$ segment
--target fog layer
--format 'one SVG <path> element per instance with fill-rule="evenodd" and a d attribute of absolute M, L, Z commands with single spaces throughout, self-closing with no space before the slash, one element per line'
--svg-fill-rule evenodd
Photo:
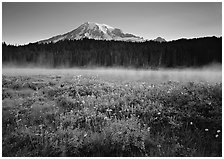
<path fill-rule="evenodd" d="M 113 81 L 117 81 L 130 82 L 139 81 L 155 83 L 165 82 L 170 80 L 174 81 L 189 82 L 187 81 L 202 82 L 222 82 L 222 70 L 220 66 L 204 67 L 200 69 L 173 69 L 151 70 L 141 70 L 114 68 L 99 68 L 89 69 L 91 68 L 85 69 L 76 68 L 64 69 L 55 69 L 33 68 L 23 68 L 3 67 L 2 74 L 8 76 L 22 76 L 45 75 L 50 75 L 71 76 L 79 76 L 77 75 L 86 76 L 93 76 L 98 77 L 105 80 Z"/>

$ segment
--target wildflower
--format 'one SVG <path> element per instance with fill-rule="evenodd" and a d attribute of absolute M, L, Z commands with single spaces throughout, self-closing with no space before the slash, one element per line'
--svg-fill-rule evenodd
<path fill-rule="evenodd" d="M 110 111 L 109 112 L 113 110 L 108 108 L 106 111 Z"/>
<path fill-rule="evenodd" d="M 87 135 L 87 133 L 85 133 L 84 136 L 85 138 Z"/>
<path fill-rule="evenodd" d="M 147 131 L 150 131 L 151 128 L 149 127 L 148 126 Z"/>
<path fill-rule="evenodd" d="M 145 146 L 144 142 L 141 142 L 141 146 L 143 150 L 145 150 Z"/>
<path fill-rule="evenodd" d="M 217 134 L 215 135 L 216 139 L 219 135 Z"/>
<path fill-rule="evenodd" d="M 108 117 L 104 117 L 104 120 L 108 120 Z"/>
<path fill-rule="evenodd" d="M 221 131 L 222 130 L 217 130 L 217 133 L 220 133 Z"/>
<path fill-rule="evenodd" d="M 190 125 L 193 125 L 193 122 L 190 122 Z"/>
<path fill-rule="evenodd" d="M 206 131 L 210 130 L 206 128 L 205 131 Z"/>
<path fill-rule="evenodd" d="M 16 122 L 19 122 L 23 119 L 20 119 Z"/>
<path fill-rule="evenodd" d="M 159 115 L 162 113 L 160 112 L 156 113 Z"/>

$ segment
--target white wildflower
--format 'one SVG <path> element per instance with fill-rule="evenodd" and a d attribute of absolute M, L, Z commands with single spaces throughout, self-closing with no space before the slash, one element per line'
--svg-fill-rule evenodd
<path fill-rule="evenodd" d="M 108 118 L 109 117 L 104 117 L 104 120 L 107 120 Z"/>

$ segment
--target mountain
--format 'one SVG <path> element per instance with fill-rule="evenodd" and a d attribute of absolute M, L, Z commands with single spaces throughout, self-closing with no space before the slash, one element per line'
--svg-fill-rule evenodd
<path fill-rule="evenodd" d="M 166 42 L 166 40 L 164 38 L 158 37 L 152 41 L 162 42 Z"/>
<path fill-rule="evenodd" d="M 85 23 L 84 23 L 77 28 L 69 32 L 62 35 L 58 35 L 48 39 L 37 42 L 40 43 L 51 43 L 51 42 L 55 43 L 62 40 L 79 40 L 85 38 L 93 39 L 98 40 L 111 40 L 126 41 L 139 42 L 146 41 L 142 38 L 128 33 L 124 33 L 121 29 L 115 28 L 105 24 L 100 24 L 91 22 L 87 22 Z"/>

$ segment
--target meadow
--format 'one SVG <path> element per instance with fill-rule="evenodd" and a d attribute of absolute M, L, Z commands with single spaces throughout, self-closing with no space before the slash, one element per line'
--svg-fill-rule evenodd
<path fill-rule="evenodd" d="M 113 69 L 103 69 L 99 68 L 91 69 L 76 69 L 10 68 L 3 68 L 2 73 L 2 155 L 11 157 L 30 156 L 52 157 L 57 156 L 89 156 L 93 157 L 108 156 L 114 157 L 118 156 L 145 157 L 149 156 L 160 157 L 182 156 L 191 157 L 211 157 L 222 156 L 222 74 L 221 69 L 210 69 L 206 68 L 200 69 L 151 70 Z"/>

